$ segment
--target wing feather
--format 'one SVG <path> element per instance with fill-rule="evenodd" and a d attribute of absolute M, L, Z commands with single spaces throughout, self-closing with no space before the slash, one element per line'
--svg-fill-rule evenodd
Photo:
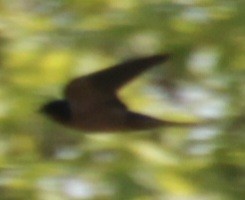
<path fill-rule="evenodd" d="M 160 55 L 155 55 L 147 57 L 140 58 L 134 59 L 118 64 L 114 66 L 101 71 L 90 74 L 86 76 L 79 77 L 71 81 L 67 86 L 65 90 L 65 95 L 69 102 L 76 108 L 73 109 L 80 109 L 80 107 L 87 108 L 98 105 L 104 102 L 111 101 L 116 101 L 120 103 L 116 95 L 116 91 L 128 82 L 141 73 L 157 64 L 167 61 L 169 58 L 169 54 L 164 54 Z"/>

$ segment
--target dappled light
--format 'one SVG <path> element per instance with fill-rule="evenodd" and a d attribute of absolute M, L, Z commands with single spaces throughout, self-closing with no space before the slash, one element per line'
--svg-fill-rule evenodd
<path fill-rule="evenodd" d="M 47 1 L 35 0 L 0 0 L 0 200 L 24 200 L 28 199 L 49 200 L 64 200 L 68 199 L 101 200 L 109 199 L 122 200 L 148 200 L 152 199 L 181 200 L 191 199 L 210 200 L 244 200 L 245 134 L 245 112 L 244 19 L 244 4 L 242 0 L 231 1 L 225 0 L 141 0 L 127 0 L 123 1 L 111 0 L 51 0 Z M 165 63 L 159 64 L 142 74 L 120 90 L 117 95 L 130 109 L 159 119 L 181 122 L 210 122 L 198 127 L 162 127 L 146 131 L 110 132 L 102 131 L 96 134 L 71 129 L 54 122 L 39 112 L 40 107 L 47 102 L 56 99 L 62 99 L 65 85 L 74 78 L 104 69 L 126 60 L 161 53 L 170 53 L 171 59 Z"/>

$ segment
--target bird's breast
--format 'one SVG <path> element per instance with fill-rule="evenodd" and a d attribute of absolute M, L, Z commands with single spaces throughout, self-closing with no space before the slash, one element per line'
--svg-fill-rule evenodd
<path fill-rule="evenodd" d="M 124 129 L 125 124 L 127 116 L 127 111 L 119 109 L 106 109 L 100 108 L 102 109 L 94 109 L 89 112 L 87 112 L 77 113 L 74 117 L 72 121 L 72 126 L 76 128 L 77 129 L 88 131 L 98 131 L 96 130 L 103 131 L 110 131 Z"/>

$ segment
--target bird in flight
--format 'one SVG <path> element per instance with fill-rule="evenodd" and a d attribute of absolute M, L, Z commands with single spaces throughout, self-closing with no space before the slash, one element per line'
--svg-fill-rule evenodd
<path fill-rule="evenodd" d="M 80 130 L 89 132 L 120 131 L 145 130 L 165 126 L 192 126 L 192 123 L 186 123 L 176 122 L 158 119 L 142 114 L 134 112 L 128 109 L 126 105 L 118 98 L 117 94 L 118 90 L 138 75 L 155 65 L 165 62 L 170 58 L 170 54 L 164 54 L 160 55 L 156 55 L 129 60 L 106 69 L 74 79 L 65 87 L 64 94 L 64 99 L 49 102 L 42 107 L 41 111 L 46 114 L 54 120 L 66 126 Z"/>

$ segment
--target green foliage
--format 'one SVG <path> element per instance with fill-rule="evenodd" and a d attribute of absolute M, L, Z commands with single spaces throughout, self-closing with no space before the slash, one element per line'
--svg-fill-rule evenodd
<path fill-rule="evenodd" d="M 244 176 L 245 160 L 244 145 L 245 98 L 244 35 L 244 2 L 240 0 L 233 1 L 223 0 L 194 1 L 134 0 L 119 1 L 115 0 L 51 0 L 47 1 L 35 0 L 0 0 L 0 199 L 7 200 L 41 199 L 89 199 L 93 200 L 112 199 L 144 199 L 218 199 L 244 199 L 245 180 Z M 120 94 L 130 108 L 164 118 L 179 120 L 196 120 L 196 114 L 203 113 L 220 121 L 213 127 L 204 127 L 200 129 L 167 128 L 139 133 L 118 134 L 109 133 L 93 135 L 67 129 L 50 121 L 37 112 L 41 104 L 49 100 L 61 97 L 63 86 L 71 78 L 101 69 L 126 59 L 161 52 L 171 52 L 173 56 L 170 63 L 152 71 L 138 79 L 123 90 Z"/>

